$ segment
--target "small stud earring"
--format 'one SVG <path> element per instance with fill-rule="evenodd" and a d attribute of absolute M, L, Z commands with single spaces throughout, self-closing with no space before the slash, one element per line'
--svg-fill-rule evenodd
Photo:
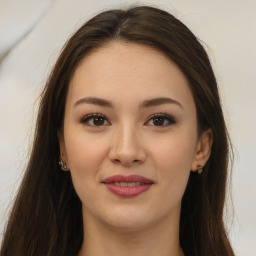
<path fill-rule="evenodd" d="M 196 166 L 200 169 L 197 170 L 198 174 L 201 174 L 203 171 L 203 167 L 200 165 L 198 165 Z"/>
<path fill-rule="evenodd" d="M 69 171 L 69 167 L 68 169 L 67 164 L 65 161 L 61 160 L 59 160 L 59 165 L 63 171 Z"/>

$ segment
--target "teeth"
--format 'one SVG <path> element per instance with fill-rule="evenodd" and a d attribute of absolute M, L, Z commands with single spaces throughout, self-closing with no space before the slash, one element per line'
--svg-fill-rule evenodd
<path fill-rule="evenodd" d="M 127 182 L 122 182 L 118 183 L 120 182 L 115 182 L 114 185 L 124 187 L 128 187 L 126 186 L 130 187 L 137 186 L 143 184 L 140 182 L 133 182 L 125 183 Z"/>

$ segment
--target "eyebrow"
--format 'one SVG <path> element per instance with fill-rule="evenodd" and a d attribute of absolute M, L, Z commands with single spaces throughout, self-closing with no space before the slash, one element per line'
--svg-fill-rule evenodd
<path fill-rule="evenodd" d="M 109 101 L 104 99 L 93 97 L 87 97 L 83 98 L 77 101 L 74 105 L 75 106 L 79 105 L 83 103 L 91 104 L 96 105 L 102 106 L 105 107 L 113 107 L 113 104 Z"/>
<path fill-rule="evenodd" d="M 157 106 L 160 105 L 168 103 L 171 104 L 175 104 L 182 108 L 183 108 L 182 104 L 179 102 L 171 98 L 165 97 L 161 97 L 159 98 L 155 98 L 143 101 L 141 105 L 141 106 L 146 108 L 147 107 Z"/>
<path fill-rule="evenodd" d="M 182 104 L 179 102 L 171 98 L 165 97 L 158 97 L 160 98 L 155 98 L 147 100 L 144 100 L 140 106 L 140 107 L 144 108 L 156 106 L 164 104 L 175 104 L 182 108 L 183 108 Z M 96 105 L 106 107 L 113 108 L 113 103 L 107 100 L 101 98 L 91 97 L 86 97 L 81 99 L 80 99 L 73 105 L 76 106 L 84 103 L 89 104 Z"/>

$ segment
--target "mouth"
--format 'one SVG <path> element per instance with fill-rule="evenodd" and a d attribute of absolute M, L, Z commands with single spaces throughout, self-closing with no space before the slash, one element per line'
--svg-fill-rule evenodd
<path fill-rule="evenodd" d="M 145 177 L 139 175 L 135 175 L 135 174 L 133 175 L 126 176 L 124 175 L 117 175 L 111 176 L 103 180 L 102 183 L 110 184 L 111 183 L 140 183 L 147 184 L 151 184 L 155 183 L 151 180 Z"/>
<path fill-rule="evenodd" d="M 147 184 L 148 183 L 134 182 L 115 182 L 113 183 L 104 183 L 107 184 L 112 184 L 117 186 L 126 187 L 131 187 L 143 185 Z"/>
<path fill-rule="evenodd" d="M 109 191 L 121 197 L 133 197 L 141 194 L 145 192 L 150 189 L 150 188 L 154 183 L 153 181 L 149 179 L 142 176 L 136 175 L 125 176 L 121 175 L 117 175 L 109 177 L 102 182 L 107 188 Z"/>

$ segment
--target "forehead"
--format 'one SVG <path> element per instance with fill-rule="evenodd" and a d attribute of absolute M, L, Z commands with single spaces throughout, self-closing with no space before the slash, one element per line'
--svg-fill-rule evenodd
<path fill-rule="evenodd" d="M 106 98 L 111 101 L 121 103 L 126 99 L 134 99 L 134 105 L 136 101 L 141 101 L 147 98 L 169 96 L 181 101 L 194 105 L 192 94 L 185 76 L 175 64 L 166 56 L 161 52 L 148 46 L 138 44 L 115 41 L 109 43 L 86 56 L 76 70 L 70 83 L 68 95 L 68 101 L 74 101 L 85 96 Z"/>

